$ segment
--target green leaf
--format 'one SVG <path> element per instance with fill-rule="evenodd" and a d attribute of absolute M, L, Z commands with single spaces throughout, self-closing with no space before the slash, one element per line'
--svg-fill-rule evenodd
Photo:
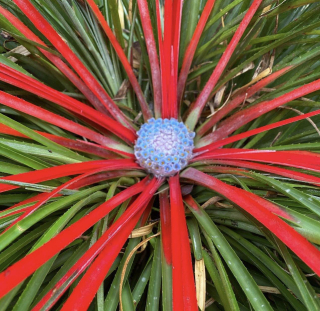
<path fill-rule="evenodd" d="M 316 214 L 320 216 L 320 200 L 317 198 L 313 196 L 305 194 L 305 193 L 294 188 L 288 184 L 283 183 L 279 181 L 274 178 L 271 178 L 258 173 L 250 172 L 251 173 L 246 173 L 244 174 L 250 176 L 259 181 L 260 181 L 264 182 L 283 194 L 288 197 L 289 197 L 298 202 L 315 213 Z"/>
<path fill-rule="evenodd" d="M 155 311 L 159 310 L 160 297 L 161 283 L 161 251 L 160 238 L 157 238 L 155 247 L 154 252 L 152 265 L 150 279 L 148 289 L 148 293 L 146 305 L 146 311 Z"/>
<path fill-rule="evenodd" d="M 308 310 L 313 311 L 319 310 L 320 304 L 319 305 L 319 300 L 316 295 L 313 289 L 311 291 L 310 289 L 310 285 L 306 277 L 299 270 L 285 245 L 280 241 L 276 240 L 279 246 L 282 255 L 292 276 L 296 283 L 302 296 L 304 302 L 307 307 Z M 307 285 L 307 283 L 309 285 L 309 289 Z"/>
<path fill-rule="evenodd" d="M 229 269 L 230 269 L 239 283 L 254 309 L 257 311 L 266 310 L 273 311 L 268 301 L 262 293 L 258 286 L 248 271 L 234 251 L 227 241 L 223 235 L 209 217 L 203 210 L 199 208 L 199 211 L 191 210 L 194 215 L 207 234 L 208 234 L 227 264 Z"/>
<path fill-rule="evenodd" d="M 204 231 L 204 235 L 206 239 L 210 250 L 213 257 L 214 263 L 208 255 L 207 252 L 203 251 L 204 257 L 205 265 L 214 283 L 218 293 L 223 305 L 226 310 L 232 310 L 236 311 L 239 310 L 239 306 L 235 296 L 235 294 L 226 270 L 222 261 L 208 234 Z"/>
<path fill-rule="evenodd" d="M 59 145 L 59 144 L 55 143 L 25 126 L 20 123 L 9 118 L 3 114 L 0 113 L 0 122 L 21 133 L 49 148 L 49 150 L 54 151 L 61 155 L 69 158 L 74 159 L 77 161 L 83 161 L 88 160 L 87 158 L 76 153 L 69 149 Z"/>
<path fill-rule="evenodd" d="M 147 263 L 139 277 L 139 278 L 132 292 L 132 296 L 134 305 L 137 306 L 139 303 L 145 290 L 145 289 L 150 278 L 152 265 L 153 265 L 153 259 L 152 261 L 153 256 L 152 254 L 149 258 Z"/>
<path fill-rule="evenodd" d="M 187 222 L 189 233 L 192 243 L 194 256 L 196 260 L 201 260 L 202 258 L 202 245 L 201 240 L 200 233 L 197 221 L 193 218 L 192 218 L 187 221 Z"/>
<path fill-rule="evenodd" d="M 130 239 L 130 240 L 126 248 L 125 254 L 124 255 L 119 266 L 116 274 L 112 282 L 112 284 L 109 290 L 104 304 L 105 306 L 105 311 L 110 311 L 114 310 L 115 311 L 118 305 L 119 301 L 119 289 L 122 271 L 124 266 L 125 261 L 127 260 L 128 256 L 135 246 L 137 246 L 140 240 L 139 238 L 133 238 L 135 239 Z M 130 273 L 130 272 L 133 262 L 135 256 L 131 256 L 133 257 L 130 259 L 126 269 L 126 273 L 122 284 L 126 284 L 127 278 Z"/>
<path fill-rule="evenodd" d="M 183 4 L 182 19 L 181 23 L 180 46 L 180 53 L 179 62 L 181 66 L 183 58 L 187 47 L 190 42 L 191 39 L 195 29 L 198 22 L 199 11 L 200 5 L 200 0 L 185 0 Z"/>
<path fill-rule="evenodd" d="M 53 213 L 67 207 L 78 200 L 80 200 L 99 190 L 103 189 L 106 185 L 101 185 L 103 186 L 98 186 L 90 188 L 85 190 L 79 191 L 76 193 L 60 199 L 54 202 L 47 204 L 45 208 L 38 209 L 34 213 L 23 219 L 9 229 L 0 236 L 0 249 L 3 249 L 18 237 L 24 232 L 32 226 L 41 220 Z"/>

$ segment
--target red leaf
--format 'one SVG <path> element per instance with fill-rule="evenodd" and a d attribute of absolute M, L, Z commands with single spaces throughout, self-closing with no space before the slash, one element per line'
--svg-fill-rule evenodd
<path fill-rule="evenodd" d="M 214 160 L 209 162 L 213 163 L 211 164 L 216 164 L 221 165 L 221 164 L 240 167 L 253 169 L 271 173 L 290 178 L 290 179 L 303 181 L 304 182 L 310 183 L 316 186 L 320 187 L 320 178 L 311 175 L 290 170 L 282 168 L 269 165 L 262 164 L 251 162 L 245 161 L 223 160 Z M 210 166 L 205 168 L 206 172 L 209 172 L 211 167 Z M 211 169 L 215 170 L 215 166 Z M 208 164 L 208 161 L 205 162 Z M 241 174 L 241 172 L 238 173 Z"/>
<path fill-rule="evenodd" d="M 71 189 L 77 189 L 91 185 L 99 182 L 108 180 L 113 179 L 117 179 L 123 177 L 132 177 L 139 178 L 144 177 L 144 173 L 143 172 L 135 171 L 128 171 L 122 170 L 112 171 L 109 169 L 105 172 L 104 172 L 91 176 L 89 176 L 75 183 L 71 186 Z"/>
<path fill-rule="evenodd" d="M 249 24 L 253 16 L 263 0 L 254 0 L 251 5 L 240 24 L 233 37 L 227 47 L 210 77 L 208 81 L 195 102 L 188 111 L 186 122 L 188 124 L 189 128 L 193 130 L 200 116 L 203 109 L 209 98 L 211 93 L 222 74 L 228 63 L 238 43 Z"/>
<path fill-rule="evenodd" d="M 129 143 L 133 143 L 136 139 L 136 135 L 132 133 L 129 129 L 123 126 L 118 122 L 111 118 L 97 111 L 81 102 L 70 97 L 45 85 L 42 83 L 1 63 L 0 66 L 0 79 L 5 82 L 30 92 L 55 103 L 69 110 L 78 114 L 83 119 L 87 119 L 103 127 Z"/>
<path fill-rule="evenodd" d="M 294 218 L 284 210 L 280 207 L 267 200 L 262 199 L 259 197 L 255 196 L 254 199 L 261 202 L 264 206 L 267 209 L 271 212 L 286 219 L 291 221 L 295 221 L 295 218 Z M 204 170 L 204 172 L 208 173 L 209 172 L 216 172 L 226 174 L 232 174 L 243 175 L 247 177 L 248 177 L 248 173 L 246 170 L 238 168 L 233 168 L 222 166 L 206 166 Z M 250 192 L 248 192 L 249 197 L 250 196 Z M 237 162 L 241 162 L 243 161 L 239 161 Z M 223 162 L 225 161 L 220 161 Z"/>
<path fill-rule="evenodd" d="M 44 109 L 19 98 L 1 91 L 0 92 L 0 102 L 4 105 L 33 116 L 40 119 L 69 131 L 78 135 L 83 136 L 89 139 L 102 145 L 107 149 L 127 156 L 132 157 L 132 154 L 130 154 L 130 148 L 114 140 L 100 134 L 75 122 L 72 121 Z"/>
<path fill-rule="evenodd" d="M 220 140 L 233 132 L 242 126 L 266 113 L 274 109 L 291 101 L 316 91 L 320 89 L 320 79 L 315 81 L 298 88 L 279 97 L 269 101 L 263 102 L 248 108 L 233 115 L 221 123 L 218 129 L 204 138 L 202 142 L 211 142 Z M 279 122 L 285 122 L 281 125 L 287 124 L 284 120 Z M 304 116 L 300 116 L 302 120 Z M 293 120 L 288 123 L 294 122 Z M 318 114 L 319 112 L 314 114 Z"/>
<path fill-rule="evenodd" d="M 161 75 L 159 62 L 158 58 L 157 49 L 154 37 L 153 32 L 149 11 L 148 4 L 146 0 L 139 0 L 137 1 L 139 8 L 140 15 L 147 49 L 150 63 L 152 79 L 153 92 L 155 116 L 157 118 L 161 117 L 162 94 L 161 81 Z"/>
<path fill-rule="evenodd" d="M 141 194 L 127 210 L 105 233 L 97 242 L 104 243 L 104 249 L 96 259 L 87 271 L 73 291 L 61 310 L 61 311 L 74 310 L 83 311 L 87 310 L 99 287 L 105 278 L 111 266 L 139 219 L 142 215 L 147 204 L 151 199 L 164 180 L 153 178 Z"/>
<path fill-rule="evenodd" d="M 319 264 L 320 260 L 320 251 L 306 239 L 297 232 L 285 222 L 266 209 L 264 205 L 265 200 L 254 194 L 233 186 L 228 185 L 221 181 L 213 177 L 192 168 L 188 168 L 181 176 L 205 187 L 211 189 L 225 197 L 239 206 L 254 217 L 273 233 L 306 263 L 316 274 L 320 275 L 320 268 Z"/>
<path fill-rule="evenodd" d="M 182 66 L 180 72 L 178 81 L 177 94 L 177 98 L 179 105 L 182 99 L 185 86 L 190 69 L 196 49 L 203 31 L 207 21 L 209 17 L 215 2 L 215 0 L 208 0 L 204 8 L 197 25 L 191 40 L 186 50 L 183 60 Z"/>
<path fill-rule="evenodd" d="M 73 150 L 75 150 L 91 154 L 93 154 L 106 159 L 115 159 L 120 158 L 115 153 L 111 152 L 103 146 L 88 142 L 79 140 L 75 140 L 46 133 L 45 132 L 35 131 L 36 133 L 41 135 L 57 143 L 58 144 Z M 18 137 L 29 138 L 29 137 L 5 125 L 0 123 L 0 133 L 14 136 Z"/>
<path fill-rule="evenodd" d="M 19 182 L 33 183 L 37 183 L 62 177 L 79 174 L 82 174 L 94 169 L 99 168 L 102 170 L 107 169 L 110 171 L 114 170 L 133 169 L 141 169 L 141 167 L 132 160 L 121 159 L 119 160 L 100 160 L 84 162 L 80 163 L 68 164 L 44 169 L 30 172 L 28 172 L 1 178 L 3 180 L 9 180 Z M 6 184 L 0 184 L 0 193 L 14 189 L 18 188 L 20 187 L 12 185 Z"/>
<path fill-rule="evenodd" d="M 197 304 L 194 278 L 192 269 L 191 252 L 187 227 L 179 180 L 179 175 L 169 178 L 171 211 L 171 231 L 172 263 L 172 276 L 173 298 L 173 310 L 197 310 Z"/>
<path fill-rule="evenodd" d="M 39 302 L 31 311 L 38 311 L 42 310 L 43 306 L 46 305 L 47 310 L 51 308 L 76 279 L 92 262 L 101 252 L 102 250 L 107 249 L 109 250 L 113 248 L 112 237 L 110 242 L 110 232 L 105 232 L 101 237 L 74 265 L 59 281 Z M 151 207 L 149 203 L 146 209 L 142 208 L 144 212 Z M 126 225 L 126 231 L 129 231 L 130 227 Z M 122 236 L 126 236 L 126 232 L 122 232 Z M 117 240 L 114 242 L 117 242 L 119 237 L 120 236 L 116 235 Z M 135 218 L 131 221 L 134 223 L 136 219 Z M 134 199 L 131 203 L 134 204 Z M 112 252 L 110 252 L 109 255 L 110 256 Z M 122 230 L 123 228 L 119 229 Z M 121 216 L 124 217 L 124 215 Z M 50 303 L 47 302 L 50 301 Z"/>
<path fill-rule="evenodd" d="M 261 80 L 251 87 L 247 87 L 238 92 L 233 99 L 220 109 L 211 117 L 203 124 L 197 130 L 197 135 L 202 136 L 207 132 L 218 122 L 229 113 L 236 108 L 246 100 L 262 89 L 264 87 L 272 82 L 290 70 L 293 66 L 288 66 L 276 72 Z M 212 141 L 206 137 L 197 144 L 201 145 L 205 145 Z"/>
<path fill-rule="evenodd" d="M 101 168 L 99 168 L 90 171 L 74 178 L 65 183 L 51 191 L 51 192 L 45 194 L 40 199 L 38 196 L 38 202 L 35 204 L 26 208 L 23 214 L 21 215 L 10 224 L 0 235 L 7 231 L 8 230 L 17 223 L 23 219 L 27 217 L 33 213 L 49 200 L 54 197 L 58 195 L 60 191 L 69 187 L 77 182 L 78 182 L 87 177 L 96 173 L 101 172 Z"/>
<path fill-rule="evenodd" d="M 39 51 L 45 55 L 69 80 L 80 90 L 96 109 L 102 112 L 107 115 L 109 115 L 109 112 L 93 93 L 90 90 L 86 85 L 60 58 L 41 48 L 37 47 Z M 17 18 L 7 10 L 0 6 L 0 14 L 1 14 L 28 39 L 37 43 L 45 47 L 47 47 L 45 43 L 41 40 L 27 27 Z"/>
<path fill-rule="evenodd" d="M 109 159 L 119 159 L 119 155 L 110 151 L 107 147 L 99 145 L 93 143 L 80 140 L 74 140 L 49 134 L 41 132 L 38 132 L 38 133 L 55 142 L 67 148 L 83 152 L 90 154 L 96 155 L 102 158 Z M 131 159 L 134 156 L 130 156 Z"/>
<path fill-rule="evenodd" d="M 135 75 L 129 62 L 121 46 L 104 18 L 95 2 L 92 0 L 86 0 L 87 4 L 88 3 L 95 15 L 105 32 L 107 36 L 115 50 L 127 74 L 133 88 L 137 96 L 145 121 L 146 121 L 152 117 L 152 113 L 144 97 L 143 93 Z M 148 40 L 147 48 L 150 43 Z M 150 59 L 151 63 L 152 65 L 152 59 Z"/>
<path fill-rule="evenodd" d="M 182 0 L 165 0 L 164 25 L 164 32 L 163 49 L 160 51 L 161 55 L 161 70 L 163 95 L 162 96 L 163 101 L 162 106 L 162 118 L 178 118 L 177 86 L 178 81 L 178 72 L 179 50 L 180 32 L 182 9 Z"/>
<path fill-rule="evenodd" d="M 262 162 L 273 164 L 277 164 L 281 165 L 288 166 L 310 170 L 319 171 L 320 169 L 320 155 L 318 154 L 305 151 L 287 151 L 265 150 L 243 149 L 226 149 L 216 149 L 215 151 L 207 152 L 192 159 L 191 162 L 195 162 L 200 161 L 205 163 L 205 160 L 211 160 L 218 159 L 225 160 L 229 159 L 236 160 L 242 160 Z"/>
<path fill-rule="evenodd" d="M 170 102 L 168 97 L 169 91 L 168 86 L 168 82 L 171 82 L 171 65 L 170 61 L 171 57 L 171 44 L 172 14 L 172 4 L 173 6 L 172 0 L 168 0 L 165 2 L 164 13 L 164 29 L 162 49 L 160 50 L 161 68 L 162 90 L 162 118 L 169 118 L 171 113 Z"/>
<path fill-rule="evenodd" d="M 9 211 L 21 206 L 25 205 L 29 203 L 35 203 L 40 200 L 46 196 L 46 193 L 41 193 L 32 197 L 22 201 L 8 208 L 1 211 L 2 212 L 8 212 L 6 215 L 0 217 L 0 218 L 4 218 L 13 215 L 23 212 L 27 209 L 29 208 L 29 206 L 22 208 L 19 210 L 10 212 Z"/>
<path fill-rule="evenodd" d="M 30 275 L 52 257 L 63 249 L 102 218 L 106 216 L 109 212 L 120 204 L 134 195 L 142 191 L 146 186 L 147 178 L 140 182 L 130 187 L 116 195 L 112 198 L 64 230 L 45 244 L 26 256 L 22 259 L 11 266 L 0 274 L 0 281 L 2 285 L 0 288 L 0 297 L 2 297 Z"/>
<path fill-rule="evenodd" d="M 156 8 L 157 27 L 158 41 L 159 49 L 160 67 L 160 71 L 161 95 L 161 99 L 160 116 L 163 117 L 162 112 L 164 108 L 164 105 L 166 105 L 167 98 L 167 94 L 165 92 L 165 88 L 166 86 L 163 82 L 164 67 L 163 63 L 164 59 L 163 60 L 164 55 L 163 44 L 162 25 L 161 26 L 160 5 L 159 0 L 156 0 L 156 4 L 155 2 Z M 157 117 L 157 112 L 156 115 Z"/>
<path fill-rule="evenodd" d="M 76 182 L 68 187 L 68 189 L 77 189 L 94 184 L 99 182 L 122 177 L 128 177 L 132 176 L 133 177 L 137 177 L 137 172 L 133 171 L 132 172 L 124 171 L 109 171 L 109 169 L 108 168 L 108 172 L 104 172 L 99 174 L 95 174 L 94 176 L 88 176 Z M 5 212 L 9 212 L 9 213 L 4 216 L 1 216 L 0 218 L 6 217 L 19 213 L 23 212 L 29 207 L 25 207 L 20 210 L 16 211 L 14 211 L 10 213 L 9 211 L 23 205 L 34 202 L 35 203 L 45 197 L 46 193 L 41 193 L 32 197 L 22 201 L 6 209 L 2 210 L 2 212 L 7 211 Z M 58 194 L 54 196 L 56 197 L 61 195 L 59 194 Z"/>
<path fill-rule="evenodd" d="M 78 58 L 45 18 L 44 18 L 28 0 L 12 0 L 30 20 L 34 25 L 53 45 L 69 63 L 81 78 L 114 118 L 131 129 L 133 133 L 135 132 L 133 128 L 129 123 L 127 119 L 116 104 L 112 100 L 100 84 Z"/>
<path fill-rule="evenodd" d="M 209 144 L 199 148 L 195 148 L 193 152 L 201 152 L 204 150 L 208 151 L 213 150 L 228 144 L 260 133 L 282 126 L 308 118 L 320 114 L 320 110 L 316 110 L 305 114 L 294 117 L 268 125 L 264 126 L 251 130 L 247 131 L 243 133 L 232 136 Z M 202 141 L 203 142 L 209 142 L 212 140 L 211 139 L 208 134 Z"/>

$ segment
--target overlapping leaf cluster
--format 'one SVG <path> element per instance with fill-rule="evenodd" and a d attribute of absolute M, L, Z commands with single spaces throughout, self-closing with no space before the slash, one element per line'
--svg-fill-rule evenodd
<path fill-rule="evenodd" d="M 87 291 L 91 289 L 88 275 L 100 280 L 98 290 L 93 290 L 94 301 L 87 300 L 90 310 L 172 310 L 172 300 L 189 296 L 188 287 L 174 279 L 172 284 L 172 267 L 168 255 L 178 245 L 172 245 L 170 228 L 175 230 L 183 245 L 188 244 L 183 225 L 169 223 L 184 215 L 179 195 L 171 190 L 180 189 L 178 179 L 148 181 L 145 172 L 132 160 L 117 159 L 130 156 L 134 132 L 151 114 L 161 114 L 159 86 L 154 83 L 154 60 L 149 54 L 140 6 L 146 1 L 117 0 L 42 0 L 18 1 L 0 0 L 1 49 L 0 64 L 0 231 L 0 268 L 9 285 L 0 285 L 0 293 L 6 293 L 0 300 L 0 310 L 48 310 L 55 301 L 54 310 L 67 309 L 80 297 L 71 296 L 79 284 Z M 246 0 L 216 0 L 211 12 L 204 6 L 213 1 L 185 0 L 183 4 L 180 36 L 179 69 L 185 70 L 185 80 L 180 76 L 176 92 L 180 106 L 175 113 L 170 105 L 161 111 L 167 116 L 177 113 L 197 135 L 195 139 L 198 154 L 186 170 L 182 171 L 180 182 L 184 203 L 192 256 L 192 268 L 195 272 L 198 306 L 203 310 L 319 310 L 320 280 L 314 267 L 319 267 L 320 223 L 320 133 L 319 129 L 320 87 L 320 4 L 312 0 L 262 1 L 209 95 L 201 104 L 199 95 L 209 82 L 227 47 L 252 3 Z M 110 96 L 120 109 L 112 115 L 83 80 L 74 73 L 75 64 L 57 49 L 17 6 L 17 2 L 28 2 L 34 5 L 107 94 L 99 93 L 104 99 Z M 150 16 L 157 49 L 161 51 L 157 23 L 164 24 L 164 1 L 148 1 Z M 95 2 L 117 39 L 116 47 L 99 22 L 90 2 Z M 192 38 L 200 17 L 205 12 L 210 13 L 198 43 Z M 7 13 L 19 19 L 33 35 L 24 33 Z M 184 262 L 186 250 L 180 245 L 181 267 L 190 267 L 190 262 Z M 107 231 L 111 245 L 97 244 Z M 17 281 L 25 266 L 35 271 Z M 128 225 L 117 236 L 118 219 Z M 169 214 L 169 187 L 171 207 L 177 207 L 176 214 Z M 35 172 L 26 179 L 14 175 Z M 35 254 L 31 261 L 19 261 L 28 255 Z M 190 51 L 191 42 L 196 42 L 194 56 Z M 145 188 L 155 194 L 151 202 Z M 107 275 L 98 272 L 105 266 Z M 193 109 L 204 104 L 204 110 Z M 307 244 L 301 235 L 315 245 Z M 47 241 L 55 241 L 45 249 Z M 109 255 L 116 260 L 106 262 Z M 16 270 L 9 268 L 16 262 Z M 14 288 L 7 294 L 6 287 Z"/>

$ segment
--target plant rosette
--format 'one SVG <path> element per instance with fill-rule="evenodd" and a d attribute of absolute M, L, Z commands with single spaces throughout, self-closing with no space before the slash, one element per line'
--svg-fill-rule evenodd
<path fill-rule="evenodd" d="M 320 242 L 319 81 L 319 2 L 309 1 L 282 2 L 262 1 L 128 0 L 118 1 L 86 0 L 76 1 L 0 0 L 1 43 L 0 70 L 0 202 L 0 310 L 118 310 L 160 310 L 197 310 L 319 310 Z"/>

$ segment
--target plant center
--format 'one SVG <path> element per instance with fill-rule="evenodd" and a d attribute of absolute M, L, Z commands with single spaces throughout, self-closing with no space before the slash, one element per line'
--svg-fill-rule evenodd
<path fill-rule="evenodd" d="M 165 177 L 172 176 L 184 168 L 192 157 L 192 153 L 194 146 L 194 141 L 195 133 L 188 130 L 186 126 L 182 123 L 173 118 L 169 119 L 156 119 L 152 118 L 147 121 L 147 123 L 143 124 L 137 133 L 138 137 L 134 148 L 134 152 L 138 163 L 150 173 L 151 173 L 157 177 Z"/>

